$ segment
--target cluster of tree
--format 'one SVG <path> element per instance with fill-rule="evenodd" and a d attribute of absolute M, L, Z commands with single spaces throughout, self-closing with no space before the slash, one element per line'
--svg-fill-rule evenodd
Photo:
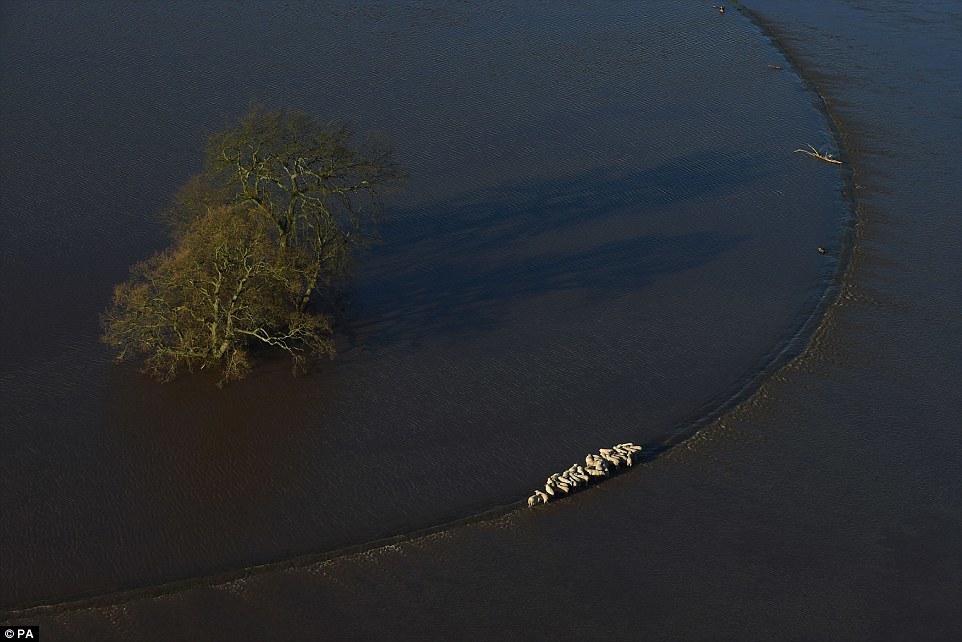
<path fill-rule="evenodd" d="M 371 137 L 357 144 L 350 127 L 324 124 L 298 111 L 254 109 L 225 131 L 209 137 L 205 168 L 179 191 L 164 217 L 172 229 L 172 246 L 131 268 L 131 279 L 117 286 L 111 303 L 103 317 L 103 341 L 117 351 L 117 360 L 140 359 L 146 372 L 161 382 L 172 380 L 181 369 L 220 368 L 223 383 L 244 377 L 251 367 L 251 350 L 260 347 L 279 349 L 291 356 L 295 373 L 304 371 L 312 360 L 334 354 L 330 319 L 319 309 L 344 283 L 358 252 L 373 241 L 382 212 L 380 195 L 402 177 L 387 148 Z"/>

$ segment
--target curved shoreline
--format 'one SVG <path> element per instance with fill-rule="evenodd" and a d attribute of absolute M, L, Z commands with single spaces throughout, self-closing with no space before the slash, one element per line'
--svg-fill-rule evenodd
<path fill-rule="evenodd" d="M 854 175 L 837 121 L 815 83 L 799 64 L 771 26 L 751 10 L 736 1 L 734 5 L 788 62 L 792 72 L 802 80 L 833 139 L 839 158 L 843 161 L 841 199 L 848 206 L 849 216 L 844 220 L 835 270 L 823 280 L 819 294 L 801 312 L 799 320 L 760 360 L 757 368 L 750 369 L 734 383 L 730 390 L 711 399 L 659 439 L 646 442 L 641 464 L 650 461 L 687 440 L 752 397 L 764 382 L 782 368 L 804 355 L 828 310 L 838 298 L 850 263 L 858 220 L 854 189 Z M 126 603 L 145 597 L 158 597 L 201 586 L 213 587 L 258 574 L 314 565 L 338 558 L 416 540 L 457 527 L 497 519 L 526 508 L 524 497 L 514 501 L 420 529 L 399 533 L 370 541 L 324 551 L 311 551 L 260 564 L 146 585 L 130 585 L 94 595 L 81 593 L 57 597 L 53 600 L 4 608 L 0 613 L 0 621 L 10 621 L 44 613 L 79 610 Z"/>
<path fill-rule="evenodd" d="M 703 405 L 693 418 L 678 425 L 664 441 L 666 450 L 683 442 L 705 427 L 739 406 L 756 392 L 765 379 L 804 354 L 827 312 L 837 299 L 849 267 L 855 240 L 855 232 L 858 221 L 853 167 L 842 137 L 841 127 L 815 82 L 780 38 L 772 25 L 764 20 L 756 13 L 736 0 L 734 5 L 787 61 L 791 70 L 803 83 L 803 87 L 809 91 L 837 150 L 837 156 L 842 162 L 839 168 L 842 182 L 840 198 L 847 206 L 849 215 L 844 221 L 835 270 L 826 280 L 821 292 L 810 308 L 803 310 L 799 323 L 778 341 L 761 361 L 758 368 L 747 372 L 735 386 L 735 392 L 718 396 Z"/>

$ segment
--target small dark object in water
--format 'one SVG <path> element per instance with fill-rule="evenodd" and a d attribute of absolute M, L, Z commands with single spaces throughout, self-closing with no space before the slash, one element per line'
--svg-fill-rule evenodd
<path fill-rule="evenodd" d="M 769 64 L 768 67 L 771 70 L 779 70 L 783 69 L 779 66 L 774 64 Z"/>
<path fill-rule="evenodd" d="M 723 14 L 725 11 L 725 7 L 723 6 L 712 6 L 719 11 L 719 13 Z"/>
<path fill-rule="evenodd" d="M 824 255 L 826 254 L 826 250 L 822 247 L 818 247 L 817 250 L 820 255 Z"/>

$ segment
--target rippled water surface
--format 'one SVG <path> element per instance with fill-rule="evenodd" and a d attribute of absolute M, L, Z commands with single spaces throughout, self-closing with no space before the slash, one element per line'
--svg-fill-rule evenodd
<path fill-rule="evenodd" d="M 736 11 L 720 15 L 698 4 L 497 2 L 144 4 L 11 2 L 0 8 L 0 212 L 2 216 L 2 446 L 0 606 L 18 607 L 213 574 L 409 532 L 516 501 L 548 473 L 612 442 L 659 442 L 745 388 L 799 332 L 832 282 L 850 209 L 841 195 L 845 170 L 791 154 L 801 144 L 831 145 L 832 137 L 814 95 L 760 29 Z M 202 137 L 255 102 L 296 107 L 325 118 L 349 116 L 360 128 L 384 130 L 411 176 L 391 207 L 392 221 L 362 267 L 340 334 L 338 358 L 310 376 L 292 380 L 285 364 L 266 361 L 251 379 L 218 392 L 211 378 L 195 375 L 161 387 L 111 363 L 98 341 L 98 315 L 128 265 L 165 244 L 155 215 L 175 188 L 199 167 Z M 583 504 L 632 487 L 627 479 L 577 500 Z M 511 538 L 527 538 L 531 524 L 510 522 Z M 612 505 L 602 519 L 620 521 Z"/>
<path fill-rule="evenodd" d="M 890 0 L 798 3 L 777 1 L 749 5 L 822 91 L 838 123 L 853 168 L 858 218 L 854 248 L 838 297 L 802 356 L 766 380 L 750 400 L 654 462 L 569 500 L 353 555 L 160 594 L 147 592 L 42 617 L 47 628 L 62 634 L 183 636 L 182 621 L 202 612 L 204 621 L 190 630 L 210 637 L 290 635 L 307 638 L 320 632 L 339 638 L 694 639 L 783 639 L 958 640 L 962 635 L 962 438 L 958 419 L 962 414 L 962 272 L 958 205 L 961 201 L 962 17 L 957 3 Z"/>

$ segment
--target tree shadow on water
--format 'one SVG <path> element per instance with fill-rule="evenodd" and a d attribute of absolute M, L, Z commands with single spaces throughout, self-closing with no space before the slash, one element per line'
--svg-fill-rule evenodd
<path fill-rule="evenodd" d="M 711 199 L 741 190 L 769 175 L 763 158 L 729 156 L 720 161 L 718 155 L 705 153 L 694 158 L 674 160 L 654 168 L 631 172 L 609 168 L 594 169 L 578 176 L 513 182 L 493 189 L 477 190 L 421 209 L 399 213 L 384 242 L 369 258 L 355 298 L 337 329 L 346 343 L 341 351 L 387 343 L 413 345 L 442 336 L 490 329 L 505 323 L 513 307 L 522 301 L 557 292 L 571 292 L 570 303 L 588 306 L 634 291 L 662 277 L 702 265 L 739 245 L 746 237 L 713 230 L 670 234 L 661 232 L 644 217 L 654 209 L 671 214 L 672 207 L 689 200 L 706 199 L 705 207 L 711 207 Z M 679 208 L 679 216 L 691 210 Z"/>

